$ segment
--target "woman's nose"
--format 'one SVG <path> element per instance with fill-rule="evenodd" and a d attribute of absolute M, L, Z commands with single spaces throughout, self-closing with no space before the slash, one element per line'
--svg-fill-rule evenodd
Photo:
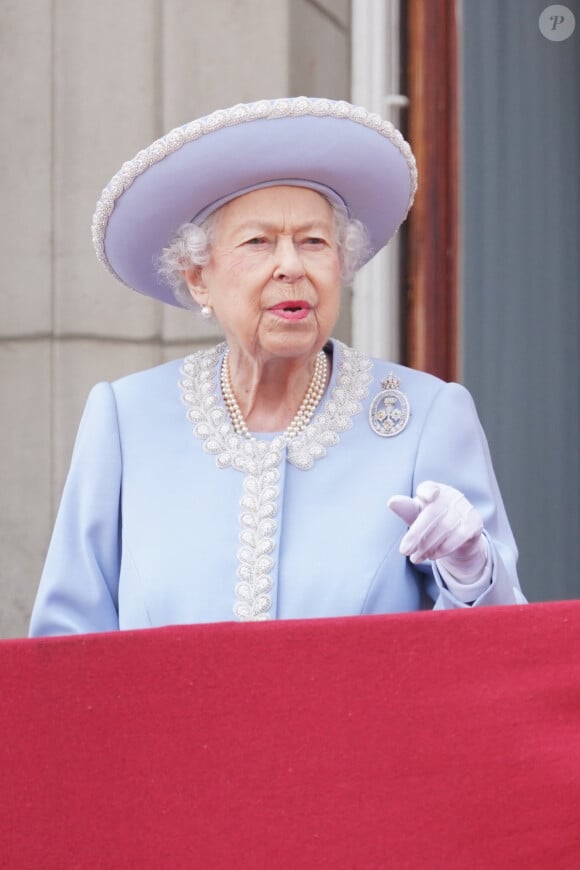
<path fill-rule="evenodd" d="M 304 266 L 302 258 L 293 241 L 284 239 L 279 241 L 276 247 L 276 263 L 273 275 L 275 279 L 289 282 L 293 282 L 300 278 L 304 275 Z"/>

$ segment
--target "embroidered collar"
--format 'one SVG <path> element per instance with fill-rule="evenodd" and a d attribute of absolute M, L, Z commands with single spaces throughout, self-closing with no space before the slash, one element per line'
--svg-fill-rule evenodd
<path fill-rule="evenodd" d="M 320 459 L 326 455 L 328 449 L 339 443 L 340 434 L 353 427 L 353 417 L 361 411 L 361 403 L 368 394 L 372 364 L 369 357 L 333 339 L 334 359 L 333 370 L 328 397 L 323 401 L 306 430 L 291 440 L 281 435 L 270 440 L 258 438 L 254 441 L 249 441 L 235 433 L 224 405 L 219 386 L 219 368 L 225 349 L 225 342 L 212 349 L 196 351 L 185 358 L 182 366 L 180 386 L 183 400 L 187 408 L 187 417 L 192 424 L 195 436 L 203 440 L 205 451 L 216 456 L 216 463 L 220 468 L 231 467 L 253 475 L 266 460 L 270 468 L 280 463 L 282 453 L 286 448 L 288 461 L 300 470 L 308 470 Z"/>

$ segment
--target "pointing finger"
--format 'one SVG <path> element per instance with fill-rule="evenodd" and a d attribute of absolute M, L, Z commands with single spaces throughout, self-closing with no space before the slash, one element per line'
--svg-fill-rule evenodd
<path fill-rule="evenodd" d="M 423 506 L 421 500 L 407 496 L 399 495 L 395 495 L 390 498 L 387 503 L 388 507 L 404 521 L 407 525 L 411 525 L 419 515 Z"/>

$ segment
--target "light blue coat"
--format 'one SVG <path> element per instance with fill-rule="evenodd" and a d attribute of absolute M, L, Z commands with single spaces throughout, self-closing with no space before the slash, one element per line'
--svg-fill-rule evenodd
<path fill-rule="evenodd" d="M 414 567 L 398 550 L 406 525 L 385 506 L 391 494 L 412 494 L 423 479 L 444 482 L 462 491 L 481 513 L 492 552 L 492 583 L 474 600 L 475 605 L 523 602 L 516 574 L 516 550 L 493 471 L 488 449 L 470 394 L 462 387 L 397 365 L 372 360 L 334 340 L 332 376 L 326 396 L 307 431 L 291 442 L 276 434 L 245 440 L 233 432 L 221 398 L 218 379 L 223 346 L 92 388 L 83 417 L 32 617 L 31 635 L 66 634 L 245 619 L 326 617 L 413 611 L 425 606 L 426 595 L 438 609 L 467 606 L 446 587 L 433 564 Z M 369 407 L 387 373 L 393 372 L 410 404 L 409 422 L 400 434 L 386 438 L 375 433 L 369 422 Z"/>

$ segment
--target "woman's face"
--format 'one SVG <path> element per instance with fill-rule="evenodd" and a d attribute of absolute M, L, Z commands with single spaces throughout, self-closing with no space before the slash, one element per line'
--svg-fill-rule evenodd
<path fill-rule="evenodd" d="M 334 232 L 332 208 L 322 196 L 310 189 L 288 186 L 277 186 L 256 190 L 232 200 L 221 209 L 214 226 L 210 262 L 206 267 L 189 270 L 186 275 L 193 298 L 201 304 L 210 304 L 223 329 L 232 352 L 241 351 L 263 361 L 278 357 L 307 359 L 321 348 L 329 337 L 338 317 L 341 290 L 339 254 Z"/>

